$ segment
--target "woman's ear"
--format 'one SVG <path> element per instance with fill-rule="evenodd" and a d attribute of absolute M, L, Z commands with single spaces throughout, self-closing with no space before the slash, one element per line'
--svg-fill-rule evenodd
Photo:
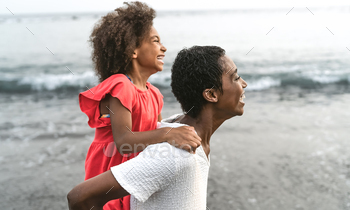
<path fill-rule="evenodd" d="M 205 89 L 202 94 L 205 100 L 209 102 L 215 103 L 218 102 L 218 95 L 219 95 L 217 90 L 212 88 L 208 89 Z"/>

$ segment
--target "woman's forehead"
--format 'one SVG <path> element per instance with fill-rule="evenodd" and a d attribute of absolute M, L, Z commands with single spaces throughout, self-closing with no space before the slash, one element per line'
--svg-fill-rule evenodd
<path fill-rule="evenodd" d="M 224 66 L 223 64 L 224 71 L 235 71 L 237 68 L 235 64 L 231 58 L 226 55 L 223 57 L 223 61 L 222 59 Z"/>

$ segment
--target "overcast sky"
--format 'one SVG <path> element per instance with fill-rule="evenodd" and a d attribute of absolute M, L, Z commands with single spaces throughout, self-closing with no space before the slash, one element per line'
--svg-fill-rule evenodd
<path fill-rule="evenodd" d="M 287 0 L 243 0 L 185 0 L 176 0 L 171 1 L 167 0 L 145 0 L 145 2 L 158 11 L 165 10 L 201 10 L 224 9 L 256 8 L 276 8 L 283 7 L 287 8 L 298 7 L 316 7 L 339 6 L 350 6 L 350 0 Z M 37 14 L 58 13 L 91 12 L 103 12 L 110 11 L 122 5 L 123 1 L 117 0 L 54 0 L 1 0 L 1 4 L 0 15 L 11 15 L 11 11 L 14 14 Z"/>

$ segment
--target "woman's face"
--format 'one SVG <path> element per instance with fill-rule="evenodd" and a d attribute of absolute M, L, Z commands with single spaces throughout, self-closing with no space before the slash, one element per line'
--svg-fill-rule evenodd
<path fill-rule="evenodd" d="M 133 66 L 138 68 L 143 71 L 148 71 L 152 74 L 163 70 L 163 66 L 164 64 L 163 59 L 165 55 L 164 53 L 165 53 L 167 49 L 163 46 L 161 42 L 160 37 L 156 29 L 152 26 L 148 36 L 144 39 L 140 47 L 136 49 L 135 50 L 133 56 L 133 61 L 136 66 Z"/>
<path fill-rule="evenodd" d="M 237 68 L 233 61 L 226 55 L 222 58 L 224 62 L 224 69 L 222 79 L 222 86 L 223 92 L 219 99 L 219 108 L 230 115 L 229 118 L 238 115 L 242 115 L 244 111 L 243 107 L 245 104 L 243 100 L 245 98 L 243 89 L 247 87 L 247 83 L 238 75 Z"/>

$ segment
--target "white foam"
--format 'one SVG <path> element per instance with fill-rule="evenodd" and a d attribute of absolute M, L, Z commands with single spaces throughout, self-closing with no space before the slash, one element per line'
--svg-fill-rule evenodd
<path fill-rule="evenodd" d="M 248 85 L 246 89 L 247 91 L 262 90 L 268 89 L 272 87 L 279 86 L 281 85 L 281 81 L 279 80 L 274 79 L 270 77 L 262 77 L 261 79 L 255 80 L 250 80 L 252 81 L 247 80 L 247 83 Z"/>
<path fill-rule="evenodd" d="M 38 90 L 42 90 L 44 89 L 49 90 L 53 90 L 60 87 L 65 86 L 75 86 L 84 87 L 87 85 L 93 84 L 97 84 L 97 78 L 94 73 L 95 72 L 90 71 L 82 74 L 79 74 L 75 73 L 74 75 L 70 73 L 66 74 L 55 75 L 49 74 L 44 74 L 36 76 L 27 76 L 23 78 L 19 81 L 19 84 L 24 85 L 31 85 L 33 89 Z"/>
<path fill-rule="evenodd" d="M 315 76 L 311 78 L 314 81 L 324 84 L 328 84 L 337 82 L 341 80 L 341 78 L 337 76 L 334 76 L 324 75 L 322 76 Z"/>
<path fill-rule="evenodd" d="M 349 70 L 319 70 L 317 69 L 315 70 L 304 72 L 301 74 L 302 76 L 308 78 L 313 81 L 316 82 L 323 84 L 329 84 L 338 82 L 342 80 L 346 79 L 347 75 L 349 75 L 350 74 Z"/>

